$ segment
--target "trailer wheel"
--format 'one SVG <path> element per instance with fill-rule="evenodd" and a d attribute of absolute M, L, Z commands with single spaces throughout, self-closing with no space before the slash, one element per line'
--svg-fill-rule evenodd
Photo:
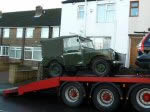
<path fill-rule="evenodd" d="M 146 112 L 150 112 L 150 86 L 148 85 L 143 85 L 136 87 L 132 92 L 130 98 L 132 99 L 130 99 L 133 106 L 136 110 L 142 112 L 140 111 Z"/>
<path fill-rule="evenodd" d="M 63 68 L 59 63 L 54 61 L 55 62 L 51 62 L 49 66 L 49 76 L 52 77 L 56 77 L 61 76 L 63 72 Z"/>
<path fill-rule="evenodd" d="M 118 107 L 120 103 L 119 94 L 117 89 L 109 85 L 105 85 L 103 86 L 98 86 L 95 90 L 94 88 L 93 97 L 92 95 L 93 102 L 95 106 L 98 110 L 106 112 L 110 112 L 115 111 Z"/>
<path fill-rule="evenodd" d="M 62 89 L 61 93 L 61 97 L 64 103 L 69 106 L 73 107 L 77 107 L 78 106 L 82 103 L 85 95 L 83 94 L 85 94 L 85 90 L 83 86 L 81 84 L 77 83 L 69 83 L 65 85 Z"/>
<path fill-rule="evenodd" d="M 102 77 L 103 76 L 107 76 L 110 72 L 111 68 L 109 63 L 105 60 L 98 58 L 95 60 L 94 61 L 92 65 L 92 70 L 97 76 L 101 76 Z"/>

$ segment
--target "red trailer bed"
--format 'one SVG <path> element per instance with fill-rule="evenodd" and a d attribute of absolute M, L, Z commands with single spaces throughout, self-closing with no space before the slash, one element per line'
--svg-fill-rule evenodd
<path fill-rule="evenodd" d="M 127 77 L 61 77 L 51 78 L 47 79 L 34 82 L 28 83 L 30 84 L 25 84 L 25 85 L 13 88 L 10 88 L 6 89 L 3 91 L 4 95 L 8 95 L 12 93 L 18 93 L 18 95 L 23 95 L 25 93 L 37 91 L 53 88 L 59 87 L 62 81 L 63 82 L 91 82 L 95 83 L 97 82 L 114 83 L 131 83 L 131 84 L 135 83 L 138 84 L 136 83 L 150 84 L 150 78 L 146 77 L 148 78 L 134 77 L 134 74 L 133 76 Z"/>

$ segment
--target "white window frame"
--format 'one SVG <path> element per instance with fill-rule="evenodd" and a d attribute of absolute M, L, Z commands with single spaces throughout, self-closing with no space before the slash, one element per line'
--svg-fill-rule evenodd
<path fill-rule="evenodd" d="M 32 60 L 33 58 L 33 47 L 25 47 L 24 52 L 24 60 Z M 31 59 L 26 59 L 25 56 L 25 52 L 27 51 L 31 51 L 32 54 Z M 27 49 L 32 49 L 30 50 L 25 50 Z"/>
<path fill-rule="evenodd" d="M 9 46 L 0 46 L 0 50 L 1 48 L 0 52 L 0 56 L 9 56 Z M 7 55 L 6 50 L 4 54 L 3 51 L 4 49 L 2 48 L 8 48 L 8 52 L 7 50 L 8 54 Z"/>
<path fill-rule="evenodd" d="M 113 16 L 112 20 L 109 21 L 109 20 L 108 16 L 109 18 L 108 12 L 113 11 L 112 13 L 115 13 L 116 9 L 115 11 L 115 3 L 106 3 L 104 4 L 97 4 L 97 6 L 96 19 L 97 23 L 110 23 L 114 22 L 114 18 Z M 100 15 L 98 8 L 100 5 L 104 5 L 105 6 L 105 10 L 104 12 L 105 14 L 103 22 L 102 20 L 99 20 L 99 15 L 100 17 L 99 13 Z M 114 9 L 112 10 L 108 9 L 109 4 L 110 5 L 113 5 Z"/>
<path fill-rule="evenodd" d="M 23 36 L 23 28 L 17 28 L 16 37 L 18 38 L 22 38 Z M 21 32 L 21 33 L 20 34 L 20 32 Z"/>
<path fill-rule="evenodd" d="M 24 49 L 24 60 L 31 60 L 31 61 L 42 61 L 42 57 L 41 57 L 41 60 L 34 59 L 33 55 L 34 56 L 34 53 L 35 51 L 40 51 L 42 53 L 41 47 L 25 47 L 25 49 Z M 15 53 L 15 56 L 13 57 L 10 56 L 10 54 L 9 54 L 9 58 L 11 58 L 11 59 L 21 59 L 21 57 L 20 58 L 17 58 L 17 50 L 19 51 L 20 49 L 22 54 L 22 47 L 15 47 L 15 46 L 12 46 L 10 47 L 9 52 L 11 51 L 11 49 L 13 49 Z M 31 54 L 32 56 L 31 56 L 31 59 L 27 59 L 25 58 L 25 51 L 30 51 L 32 54 Z M 26 48 L 31 50 L 26 50 Z M 40 48 L 40 49 L 36 49 L 36 48 Z M 36 50 L 35 49 L 36 49 Z"/>
<path fill-rule="evenodd" d="M 84 5 L 80 5 L 78 6 L 77 17 L 79 19 L 84 19 L 85 17 L 85 6 Z M 83 16 L 80 15 L 80 13 L 83 13 Z M 83 10 L 80 10 L 80 8 L 83 8 Z"/>
<path fill-rule="evenodd" d="M 32 53 L 33 57 L 32 55 L 33 59 L 33 60 L 38 61 L 42 61 L 42 48 L 41 47 L 33 47 L 33 54 Z M 34 52 L 36 51 L 41 52 L 41 60 L 34 59 L 33 55 L 34 56 Z M 38 49 L 34 50 L 36 49 L 34 48 L 41 48 L 37 50 Z"/>
<path fill-rule="evenodd" d="M 3 31 L 3 38 L 9 38 L 10 36 L 10 29 L 8 28 L 4 28 Z M 7 33 L 7 34 L 6 35 L 6 33 Z"/>
<path fill-rule="evenodd" d="M 21 59 L 21 57 L 19 58 L 17 58 L 17 49 L 19 51 L 20 49 L 22 53 L 22 47 L 18 47 L 12 46 L 10 48 L 9 54 L 9 58 L 14 59 Z M 15 53 L 15 56 L 13 57 L 10 56 L 10 51 L 13 49 Z"/>
<path fill-rule="evenodd" d="M 60 27 L 58 26 L 53 26 L 52 29 L 53 27 L 52 34 L 52 38 L 54 38 L 59 37 L 60 31 Z M 57 29 L 59 31 L 56 33 Z M 58 35 L 55 34 L 57 34 L 58 32 Z"/>
<path fill-rule="evenodd" d="M 25 59 L 25 53 L 24 54 L 24 60 L 29 60 L 38 61 L 42 61 L 42 57 L 41 60 L 38 60 L 33 58 L 34 52 L 35 51 L 41 51 L 42 54 L 42 51 L 40 50 L 36 50 L 33 48 L 40 48 L 38 47 L 25 47 L 24 53 L 25 51 L 31 51 L 32 52 L 32 56 L 31 59 Z M 26 50 L 26 48 L 28 49 L 32 49 L 30 50 Z"/>
<path fill-rule="evenodd" d="M 49 27 L 42 27 L 41 30 L 41 38 L 49 38 L 49 31 Z M 46 33 L 48 33 L 47 36 L 44 35 L 45 33 L 45 29 L 46 30 L 48 30 L 48 32 L 47 31 Z"/>
<path fill-rule="evenodd" d="M 35 28 L 31 27 L 30 28 L 26 28 L 26 38 L 33 38 L 34 34 L 34 32 Z M 29 31 L 33 31 L 31 32 L 30 32 L 29 34 Z M 30 35 L 30 33 L 31 33 L 32 33 L 31 36 Z"/>

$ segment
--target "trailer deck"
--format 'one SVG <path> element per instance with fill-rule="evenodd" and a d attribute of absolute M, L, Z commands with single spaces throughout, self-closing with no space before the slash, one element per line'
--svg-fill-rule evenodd
<path fill-rule="evenodd" d="M 68 76 L 61 77 L 51 78 L 43 80 L 33 82 L 23 85 L 16 87 L 5 89 L 4 88 L 3 94 L 6 96 L 13 93 L 17 93 L 18 95 L 22 95 L 26 93 L 38 91 L 43 90 L 54 88 L 56 88 L 60 86 L 62 82 L 77 82 L 98 83 L 98 82 L 103 83 L 126 83 L 135 84 L 133 83 L 139 84 L 137 83 L 146 84 L 150 84 L 150 78 L 146 76 L 148 76 L 149 75 L 145 75 L 145 77 L 138 77 L 135 75 L 118 75 L 114 77 L 95 77 L 89 76 L 91 77 L 87 76 L 89 77 L 82 76 L 81 78 L 81 76 L 77 77 L 66 77 Z"/>

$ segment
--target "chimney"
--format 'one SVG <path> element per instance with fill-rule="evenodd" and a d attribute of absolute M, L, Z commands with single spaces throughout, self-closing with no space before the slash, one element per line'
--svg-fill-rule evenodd
<path fill-rule="evenodd" d="M 0 11 L 0 18 L 2 18 L 2 11 Z"/>
<path fill-rule="evenodd" d="M 43 12 L 43 10 L 42 6 L 36 6 L 35 16 L 33 17 L 38 17 L 42 16 Z"/>

